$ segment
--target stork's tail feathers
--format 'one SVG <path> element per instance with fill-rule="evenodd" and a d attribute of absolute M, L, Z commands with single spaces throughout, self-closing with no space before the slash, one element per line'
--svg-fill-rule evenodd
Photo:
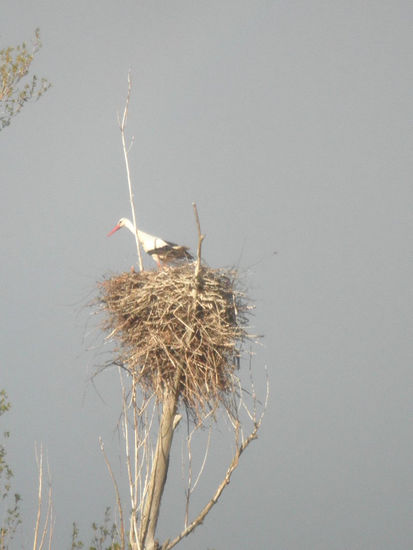
<path fill-rule="evenodd" d="M 192 255 L 189 251 L 189 247 L 183 246 L 175 245 L 172 249 L 177 258 L 187 259 L 188 260 L 192 260 L 194 259 Z"/>
<path fill-rule="evenodd" d="M 158 258 L 159 261 L 165 264 L 170 264 L 177 263 L 184 260 L 193 260 L 193 257 L 190 253 L 188 247 L 179 245 L 169 244 L 163 247 L 148 251 L 148 254 L 152 255 L 156 262 Z"/>

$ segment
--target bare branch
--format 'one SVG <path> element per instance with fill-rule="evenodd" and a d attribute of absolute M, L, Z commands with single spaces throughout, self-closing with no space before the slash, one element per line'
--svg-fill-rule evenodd
<path fill-rule="evenodd" d="M 119 374 L 121 383 L 122 393 L 123 419 L 123 432 L 125 443 L 125 453 L 129 484 L 131 508 L 129 536 L 129 540 L 132 545 L 132 541 L 137 541 L 137 536 L 136 513 L 137 503 L 136 494 L 137 488 L 133 480 L 132 468 L 129 447 L 129 435 L 126 392 L 122 376 L 122 372 L 119 367 Z"/>
<path fill-rule="evenodd" d="M 197 260 L 195 272 L 195 277 L 197 280 L 199 275 L 201 264 L 201 251 L 202 243 L 205 237 L 202 233 L 201 230 L 200 222 L 196 204 L 196 202 L 192 203 L 198 231 L 198 237 L 197 256 Z"/>
<path fill-rule="evenodd" d="M 51 521 L 52 509 L 52 488 L 50 483 L 49 482 L 48 495 L 48 502 L 45 521 L 44 526 L 42 531 L 42 535 L 41 540 L 39 546 L 39 550 L 42 550 L 48 532 L 49 530 L 51 534 L 51 526 L 49 529 L 49 522 Z M 50 545 L 50 541 L 49 539 L 49 543 Z"/>
<path fill-rule="evenodd" d="M 37 450 L 37 446 L 35 446 L 35 455 L 38 468 L 38 502 L 36 519 L 34 531 L 33 550 L 42 550 L 48 533 L 49 535 L 49 546 L 50 548 L 53 533 L 52 514 L 52 487 L 49 467 L 47 464 L 48 478 L 48 494 L 46 514 L 39 544 L 38 541 L 40 526 L 42 512 L 43 490 L 43 451 L 42 444 L 40 444 L 40 451 Z"/>
<path fill-rule="evenodd" d="M 33 550 L 37 550 L 37 540 L 39 531 L 41 515 L 42 495 L 43 468 L 43 457 L 42 444 L 40 444 L 40 455 L 38 455 L 37 446 L 35 446 L 35 453 L 36 461 L 38 468 L 38 502 L 36 520 L 35 525 L 33 545 Z"/>
<path fill-rule="evenodd" d="M 211 509 L 217 502 L 226 486 L 230 483 L 231 476 L 234 470 L 237 468 L 240 456 L 252 441 L 257 438 L 257 433 L 260 427 L 261 420 L 255 424 L 253 430 L 245 441 L 238 447 L 229 467 L 228 468 L 224 478 L 218 487 L 214 495 L 211 499 L 199 514 L 196 519 L 175 538 L 171 542 L 167 541 L 162 547 L 162 550 L 169 550 L 178 544 L 182 539 L 190 534 L 196 527 L 202 523 L 204 519 Z"/>
<path fill-rule="evenodd" d="M 144 549 L 139 540 L 140 525 L 140 513 L 148 493 L 149 478 L 153 456 L 150 436 L 156 411 L 156 402 L 153 395 L 141 395 L 139 391 L 138 382 L 136 375 L 127 379 L 131 381 L 131 388 L 126 390 L 123 371 L 120 367 L 119 374 L 122 393 L 122 434 L 124 439 L 130 501 L 131 508 L 129 530 L 129 542 L 133 550 Z M 148 407 L 152 401 L 152 408 Z M 137 398 L 142 399 L 139 403 Z M 128 403 L 128 394 L 130 397 Z"/>
<path fill-rule="evenodd" d="M 125 548 L 124 521 L 123 516 L 123 511 L 121 503 L 120 495 L 117 482 L 115 476 L 104 448 L 104 445 L 101 437 L 99 437 L 99 442 L 101 451 L 104 457 L 105 462 L 111 478 L 115 489 L 118 510 L 119 514 L 120 527 L 121 549 L 122 550 L 126 549 Z"/>
<path fill-rule="evenodd" d="M 189 511 L 190 500 L 191 496 L 195 489 L 201 477 L 204 470 L 207 458 L 210 445 L 211 437 L 211 425 L 209 428 L 208 433 L 208 437 L 203 460 L 195 482 L 192 485 L 192 449 L 191 445 L 193 436 L 196 432 L 205 422 L 208 417 L 214 413 L 211 410 L 206 417 L 195 426 L 187 438 L 188 464 L 188 477 L 186 493 L 186 499 L 185 522 L 184 521 L 185 529 L 188 525 Z"/>
<path fill-rule="evenodd" d="M 185 529 L 174 539 L 165 541 L 162 546 L 162 550 L 169 550 L 179 543 L 183 538 L 187 536 L 199 525 L 203 522 L 206 516 L 217 502 L 225 488 L 230 482 L 232 474 L 238 466 L 240 457 L 252 441 L 258 437 L 258 433 L 268 405 L 269 393 L 269 383 L 267 366 L 265 367 L 266 377 L 266 394 L 261 413 L 258 418 L 257 404 L 258 402 L 252 377 L 250 361 L 250 381 L 252 390 L 250 394 L 252 401 L 252 411 L 247 406 L 243 398 L 243 392 L 239 391 L 239 399 L 238 408 L 243 407 L 253 424 L 252 429 L 246 439 L 243 435 L 242 424 L 237 415 L 231 414 L 231 410 L 227 410 L 227 414 L 234 431 L 235 445 L 236 445 L 233 457 L 224 477 L 213 496 L 190 525 L 187 525 L 188 510 L 190 494 L 196 486 L 204 468 L 206 457 L 204 455 L 204 460 L 199 474 L 192 488 L 188 485 L 185 524 Z M 190 441 L 197 427 L 191 433 L 188 438 Z M 189 448 L 188 454 L 189 462 L 191 461 L 191 452 Z M 189 470 L 189 480 L 192 475 L 191 470 Z"/>
<path fill-rule="evenodd" d="M 53 514 L 53 509 L 51 509 L 50 516 L 50 524 L 49 533 L 48 546 L 48 550 L 51 550 L 52 546 L 53 535 L 54 529 L 55 520 Z"/>
<path fill-rule="evenodd" d="M 125 163 L 126 169 L 129 192 L 129 194 L 133 223 L 135 231 L 135 238 L 139 262 L 139 267 L 141 272 L 143 269 L 142 256 L 140 244 L 138 237 L 134 201 L 134 197 L 132 189 L 131 177 L 130 172 L 128 154 L 131 147 L 126 147 L 125 130 L 128 113 L 129 104 L 132 86 L 131 79 L 131 74 L 129 70 L 128 75 L 128 91 L 124 110 L 122 120 L 120 124 L 121 137 Z"/>
<path fill-rule="evenodd" d="M 208 436 L 207 443 L 205 447 L 205 451 L 203 461 L 199 470 L 197 478 L 196 478 L 191 490 L 191 494 L 194 491 L 201 477 L 205 467 L 208 455 L 210 445 L 212 429 L 211 425 L 208 430 Z"/>

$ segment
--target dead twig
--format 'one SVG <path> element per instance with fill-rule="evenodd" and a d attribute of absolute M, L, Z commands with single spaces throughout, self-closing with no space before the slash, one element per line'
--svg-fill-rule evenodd
<path fill-rule="evenodd" d="M 52 487 L 49 468 L 47 466 L 48 474 L 47 508 L 43 528 L 41 532 L 39 544 L 38 542 L 40 527 L 42 513 L 43 499 L 43 451 L 42 444 L 40 444 L 40 450 L 37 449 L 37 444 L 35 447 L 35 456 L 38 469 L 38 501 L 36 518 L 34 531 L 33 544 L 33 550 L 42 550 L 47 536 L 49 533 L 49 547 L 50 547 L 52 538 L 53 530 L 52 515 L 53 517 L 52 498 Z"/>
<path fill-rule="evenodd" d="M 197 476 L 194 483 L 192 483 L 192 447 L 191 445 L 194 434 L 204 425 L 207 418 L 207 416 L 203 421 L 198 423 L 188 435 L 187 438 L 188 470 L 188 476 L 186 494 L 186 501 L 185 518 L 184 522 L 185 528 L 188 526 L 189 516 L 189 509 L 191 496 L 195 489 L 201 477 L 205 467 L 210 445 L 211 439 L 211 426 L 209 426 L 208 432 L 208 436 L 203 459 L 202 463 Z M 212 415 L 212 410 L 208 416 Z"/>
<path fill-rule="evenodd" d="M 134 197 L 132 187 L 128 156 L 129 150 L 126 145 L 125 130 L 127 120 L 129 104 L 132 86 L 131 79 L 131 73 L 129 70 L 128 75 L 128 90 L 122 119 L 120 122 L 120 126 L 122 145 L 126 169 L 127 178 L 132 216 L 135 233 L 135 237 L 140 271 L 143 271 L 142 253 L 140 243 L 138 238 L 136 218 L 134 202 Z"/>
<path fill-rule="evenodd" d="M 118 510 L 119 516 L 120 526 L 121 550 L 125 550 L 125 542 L 124 525 L 123 512 L 120 495 L 117 482 L 112 468 L 111 466 L 104 447 L 104 444 L 101 437 L 99 437 L 99 442 L 100 448 L 104 458 L 108 471 L 113 483 L 115 490 Z"/>
<path fill-rule="evenodd" d="M 197 281 L 199 276 L 201 265 L 201 253 L 202 243 L 205 237 L 206 236 L 202 234 L 201 229 L 199 217 L 197 207 L 195 202 L 192 203 L 193 206 L 196 222 L 198 233 L 197 257 L 195 273 L 195 277 Z"/>
<path fill-rule="evenodd" d="M 162 546 L 162 550 L 169 550 L 175 546 L 184 538 L 190 534 L 196 527 L 202 523 L 204 519 L 211 509 L 217 502 L 226 486 L 230 483 L 231 475 L 238 465 L 239 459 L 241 455 L 252 441 L 257 438 L 257 433 L 261 423 L 257 423 L 248 437 L 236 450 L 236 452 L 228 468 L 223 480 L 218 487 L 214 495 L 201 511 L 195 520 L 192 521 L 190 525 L 183 530 L 176 538 L 171 541 L 167 541 Z"/>

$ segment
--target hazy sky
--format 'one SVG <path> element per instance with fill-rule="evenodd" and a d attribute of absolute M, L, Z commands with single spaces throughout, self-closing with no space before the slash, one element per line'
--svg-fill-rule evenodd
<path fill-rule="evenodd" d="M 38 26 L 44 44 L 33 66 L 34 73 L 49 78 L 54 86 L 38 103 L 30 105 L 0 134 L 1 200 L 1 356 L 0 387 L 7 389 L 13 408 L 1 422 L 13 434 L 8 444 L 9 460 L 15 472 L 14 487 L 24 498 L 24 523 L 17 547 L 30 548 L 36 496 L 35 440 L 46 446 L 53 478 L 55 517 L 55 548 L 69 548 L 72 521 L 79 521 L 82 541 L 89 542 L 91 521 L 101 521 L 106 505 L 114 505 L 113 488 L 97 446 L 101 434 L 116 464 L 119 443 L 116 428 L 120 408 L 117 372 L 107 371 L 90 383 L 91 376 L 106 357 L 85 304 L 96 295 L 96 284 L 104 275 L 129 269 L 135 258 L 133 238 L 127 233 L 105 238 L 119 217 L 130 214 L 117 116 L 125 101 L 127 69 L 132 69 L 133 86 L 128 131 L 135 139 L 130 155 L 139 222 L 143 230 L 195 247 L 196 235 L 191 203 L 196 200 L 206 238 L 204 256 L 212 267 L 240 265 L 256 307 L 253 330 L 266 335 L 253 360 L 258 375 L 267 364 L 271 383 L 270 404 L 259 439 L 250 447 L 218 506 L 181 549 L 396 550 L 413 548 L 412 337 L 412 46 L 412 4 L 405 1 L 121 1 L 0 1 L 0 48 L 29 40 Z M 177 511 L 183 498 L 172 475 L 161 519 L 161 536 L 174 536 L 183 525 Z M 193 501 L 196 511 L 209 497 L 222 468 L 219 451 L 212 456 L 205 484 Z M 177 440 L 172 464 L 180 464 L 180 444 Z"/>

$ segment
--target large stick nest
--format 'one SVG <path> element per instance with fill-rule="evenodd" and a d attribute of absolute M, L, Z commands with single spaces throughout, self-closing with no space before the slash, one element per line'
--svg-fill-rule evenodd
<path fill-rule="evenodd" d="M 158 271 L 148 271 L 125 273 L 111 277 L 101 283 L 99 301 L 106 314 L 103 327 L 118 343 L 116 358 L 113 362 L 126 368 L 136 379 L 145 393 L 155 393 L 161 401 L 166 391 L 173 391 L 178 368 L 181 372 L 178 388 L 180 400 L 198 418 L 221 403 L 226 403 L 236 390 L 234 372 L 238 367 L 242 343 L 247 338 L 246 327 L 248 307 L 243 293 L 234 288 L 238 281 L 236 271 L 202 267 L 195 277 L 195 263 L 177 267 L 171 267 Z"/>

